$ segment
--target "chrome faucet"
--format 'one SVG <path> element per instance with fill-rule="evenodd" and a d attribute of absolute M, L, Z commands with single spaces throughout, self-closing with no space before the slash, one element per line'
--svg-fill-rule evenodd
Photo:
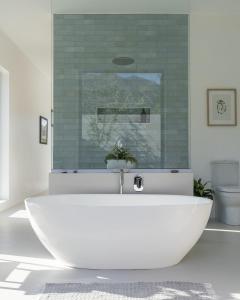
<path fill-rule="evenodd" d="M 124 169 L 120 169 L 120 194 L 123 194 L 124 178 Z"/>
<path fill-rule="evenodd" d="M 143 190 L 143 179 L 140 175 L 136 175 L 134 178 L 134 190 L 137 192 L 142 192 Z"/>

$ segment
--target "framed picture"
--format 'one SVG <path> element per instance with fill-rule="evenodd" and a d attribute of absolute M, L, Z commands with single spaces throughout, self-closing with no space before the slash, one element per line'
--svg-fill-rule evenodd
<path fill-rule="evenodd" d="M 237 93 L 236 89 L 207 89 L 207 120 L 208 126 L 237 126 Z"/>
<path fill-rule="evenodd" d="M 47 144 L 48 142 L 48 119 L 41 116 L 40 115 L 39 129 L 40 127 L 39 136 L 39 140 L 40 144 Z"/>

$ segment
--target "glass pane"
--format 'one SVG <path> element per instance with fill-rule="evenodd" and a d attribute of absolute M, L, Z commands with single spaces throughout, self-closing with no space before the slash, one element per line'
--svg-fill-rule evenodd
<path fill-rule="evenodd" d="M 106 155 L 119 140 L 137 159 L 139 168 L 161 168 L 161 111 L 162 92 L 161 73 L 83 73 L 81 76 L 81 92 L 80 96 L 81 108 L 81 138 L 79 147 L 80 159 L 79 164 L 80 168 L 89 168 L 93 167 L 104 168 L 105 164 L 104 159 Z"/>
<path fill-rule="evenodd" d="M 117 141 L 121 141 L 138 161 L 137 168 L 188 168 L 188 15 L 154 15 L 148 14 L 110 15 L 73 15 L 55 14 L 54 19 L 54 92 L 53 169 L 88 169 L 106 168 L 105 157 Z"/>

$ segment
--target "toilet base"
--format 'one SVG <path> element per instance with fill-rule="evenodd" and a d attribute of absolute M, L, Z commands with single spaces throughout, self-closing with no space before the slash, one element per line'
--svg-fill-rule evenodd
<path fill-rule="evenodd" d="M 228 225 L 236 226 L 240 225 L 240 208 L 235 206 L 231 207 L 221 207 L 220 217 L 220 221 Z"/>

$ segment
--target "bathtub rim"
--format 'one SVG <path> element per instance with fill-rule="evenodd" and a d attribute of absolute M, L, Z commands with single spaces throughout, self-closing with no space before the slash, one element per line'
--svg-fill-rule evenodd
<path fill-rule="evenodd" d="M 212 205 L 213 201 L 212 199 L 194 196 L 182 195 L 153 194 L 92 194 L 60 194 L 30 197 L 24 200 L 26 205 L 30 204 L 54 204 L 56 200 L 57 204 L 77 204 L 83 207 L 137 207 L 170 206 L 195 205 Z M 145 199 L 150 198 L 152 199 Z"/>

